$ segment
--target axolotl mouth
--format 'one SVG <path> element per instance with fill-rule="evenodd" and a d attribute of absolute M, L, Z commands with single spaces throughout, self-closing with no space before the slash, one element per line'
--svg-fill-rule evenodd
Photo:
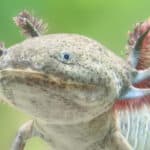
<path fill-rule="evenodd" d="M 72 123 L 77 122 L 86 121 L 106 111 L 112 107 L 113 102 L 105 103 L 105 101 L 99 101 L 99 95 L 98 91 L 99 89 L 96 85 L 92 84 L 84 84 L 68 81 L 64 81 L 54 76 L 48 76 L 42 73 L 35 71 L 27 70 L 11 69 L 7 69 L 0 72 L 1 76 L 0 83 L 0 89 L 1 93 L 0 96 L 2 100 L 16 107 L 34 117 L 39 118 L 46 121 L 51 121 L 54 123 Z M 99 110 L 102 104 L 103 110 Z"/>
<path fill-rule="evenodd" d="M 111 109 L 115 101 L 119 96 L 124 87 L 129 87 L 130 81 L 129 73 L 131 72 L 131 68 L 121 59 L 109 51 L 99 43 L 83 36 L 72 34 L 54 34 L 50 35 L 42 36 L 23 41 L 23 42 L 13 46 L 4 52 L 0 59 L 0 95 L 1 99 L 8 102 L 35 117 L 54 122 L 76 122 L 90 119 Z"/>

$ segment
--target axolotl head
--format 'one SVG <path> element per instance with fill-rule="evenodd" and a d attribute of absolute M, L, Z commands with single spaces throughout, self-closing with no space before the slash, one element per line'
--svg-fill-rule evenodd
<path fill-rule="evenodd" d="M 130 69 L 127 69 L 126 64 L 119 58 L 107 50 L 100 44 L 93 40 L 82 36 L 70 34 L 54 34 L 34 38 L 26 40 L 23 42 L 13 46 L 4 51 L 0 59 L 0 77 L 1 99 L 5 99 L 5 100 L 26 112 L 36 117 L 53 120 L 72 120 L 89 119 L 94 116 L 107 111 L 111 108 L 114 103 L 114 100 L 119 97 L 121 90 L 129 85 L 128 73 Z"/>

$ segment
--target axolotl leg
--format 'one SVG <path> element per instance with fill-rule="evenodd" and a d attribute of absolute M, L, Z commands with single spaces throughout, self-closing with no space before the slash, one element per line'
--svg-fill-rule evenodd
<path fill-rule="evenodd" d="M 18 131 L 18 132 L 14 141 L 12 145 L 12 146 L 11 150 L 23 150 L 26 144 L 27 140 L 35 136 L 43 137 L 42 136 L 42 134 L 37 131 L 34 126 L 34 122 L 35 121 L 31 120 L 22 125 Z"/>

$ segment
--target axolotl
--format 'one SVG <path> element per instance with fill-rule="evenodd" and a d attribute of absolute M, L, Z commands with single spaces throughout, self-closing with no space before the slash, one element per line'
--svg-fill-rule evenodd
<path fill-rule="evenodd" d="M 136 67 L 138 60 L 141 44 L 149 32 L 149 28 L 140 36 L 139 36 L 129 57 L 129 61 L 124 60 L 109 50 L 100 43 L 87 37 L 76 34 L 54 34 L 42 35 L 42 33 L 44 26 L 38 19 L 30 15 L 27 11 L 23 11 L 18 16 L 14 18 L 16 24 L 22 29 L 24 33 L 31 37 L 22 42 L 19 43 L 8 48 L 4 48 L 1 43 L 0 54 L 0 99 L 28 114 L 34 118 L 23 125 L 19 130 L 12 146 L 12 150 L 23 150 L 27 140 L 34 136 L 38 136 L 48 143 L 52 149 L 57 150 L 130 150 L 134 149 L 132 143 L 126 137 L 126 133 L 129 125 L 125 120 L 126 113 L 122 113 L 120 121 L 119 118 L 114 110 L 114 104 L 118 101 L 129 101 L 135 98 L 139 98 L 150 95 L 150 88 L 138 88 L 133 85 L 148 79 L 150 76 L 150 69 L 148 68 L 144 70 L 137 70 Z M 130 124 L 136 120 L 132 118 Z M 130 132 L 134 132 L 134 125 Z M 142 145 L 146 148 L 146 143 Z M 134 133 L 131 134 L 132 137 Z"/>

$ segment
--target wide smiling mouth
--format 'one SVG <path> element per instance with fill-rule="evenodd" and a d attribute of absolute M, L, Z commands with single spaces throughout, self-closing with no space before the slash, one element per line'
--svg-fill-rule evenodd
<path fill-rule="evenodd" d="M 69 80 L 64 80 L 59 77 L 56 76 L 51 74 L 46 74 L 42 72 L 40 72 L 30 69 L 14 69 L 8 68 L 10 69 L 6 69 L 0 70 L 0 80 L 4 79 L 9 78 L 9 80 L 17 82 L 21 82 L 25 83 L 29 85 L 41 85 L 46 87 L 50 86 L 62 88 L 67 89 L 65 88 L 70 88 L 87 89 L 91 89 L 96 88 L 96 85 L 92 84 L 79 83 L 77 80 L 77 82 Z"/>

